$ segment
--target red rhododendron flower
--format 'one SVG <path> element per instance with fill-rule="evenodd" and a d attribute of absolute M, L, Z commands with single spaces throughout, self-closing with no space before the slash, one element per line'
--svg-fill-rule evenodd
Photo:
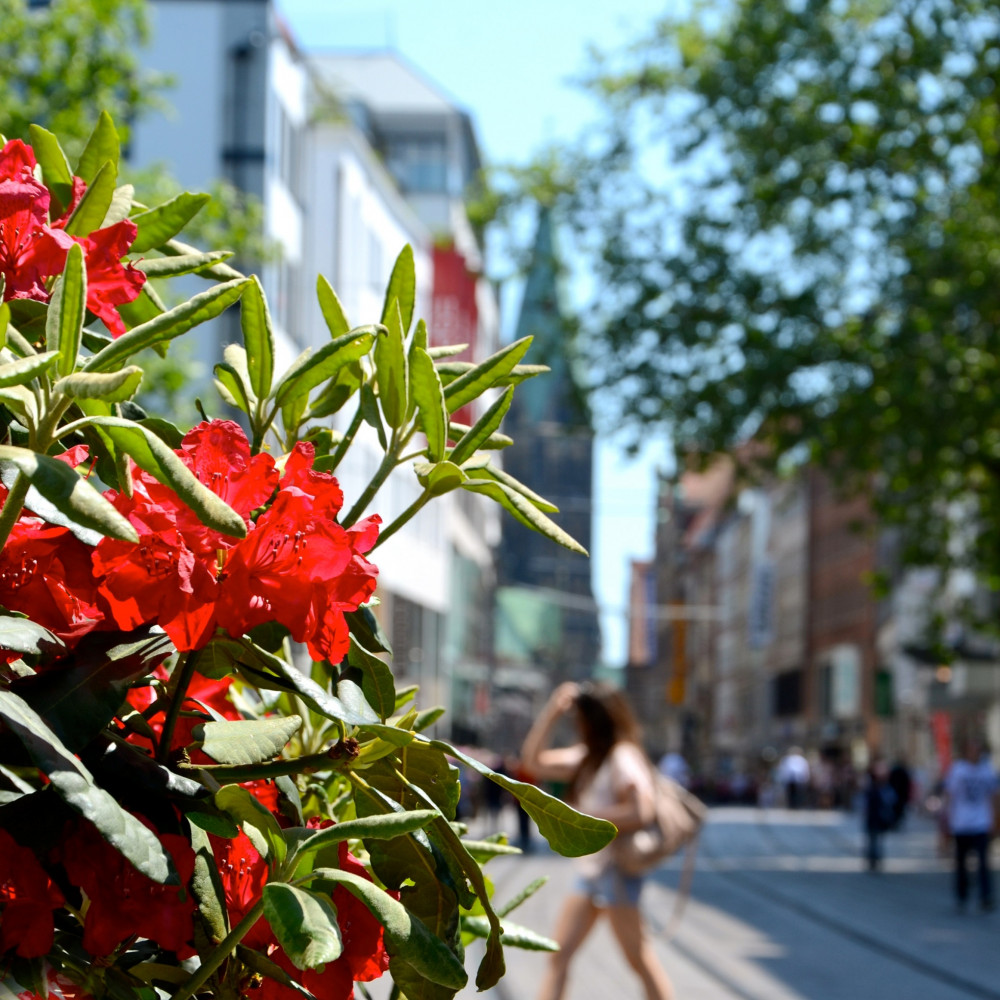
<path fill-rule="evenodd" d="M 10 610 L 24 613 L 61 638 L 71 642 L 97 627 L 104 617 L 98 605 L 97 584 L 92 575 L 91 549 L 78 540 L 68 529 L 51 525 L 32 517 L 22 517 L 14 526 L 0 553 L 0 605 Z"/>
<path fill-rule="evenodd" d="M 336 961 L 326 964 L 323 970 L 298 970 L 280 948 L 268 923 L 263 917 L 254 924 L 242 943 L 263 953 L 315 996 L 327 1000 L 351 1000 L 354 981 L 369 981 L 380 977 L 388 967 L 389 959 L 385 950 L 383 928 L 369 910 L 347 890 L 338 885 L 332 895 L 343 944 L 343 952 Z M 221 877 L 231 926 L 235 925 L 252 907 L 262 894 L 267 878 L 267 865 L 242 831 L 237 838 L 229 841 L 211 835 L 214 855 Z M 265 979 L 256 991 L 262 1000 L 293 1000 L 301 995 L 271 979 Z M 348 851 L 346 841 L 338 845 L 340 868 L 371 880 L 366 870 Z M 329 821 L 318 823 L 310 820 L 309 827 L 316 829 L 332 825 Z"/>
<path fill-rule="evenodd" d="M 50 199 L 47 189 L 33 177 L 35 159 L 32 150 L 19 140 L 10 140 L 0 152 L 0 273 L 5 278 L 4 299 L 21 298 L 48 299 L 48 294 L 44 287 L 44 279 L 61 271 L 72 240 L 68 235 L 46 225 Z"/>
<path fill-rule="evenodd" d="M 297 490 L 313 500 L 313 510 L 334 519 L 343 505 L 343 493 L 336 479 L 332 474 L 317 471 L 312 468 L 315 454 L 314 446 L 308 442 L 298 442 L 288 457 L 280 483 L 280 488 Z"/>
<path fill-rule="evenodd" d="M 96 957 L 106 956 L 121 943 L 134 936 L 146 937 L 183 960 L 197 953 L 191 945 L 195 902 L 188 886 L 194 871 L 195 855 L 188 841 L 180 835 L 156 833 L 160 841 L 170 855 L 181 881 L 181 885 L 160 885 L 140 873 L 86 821 L 81 820 L 71 826 L 61 849 L 61 861 L 71 882 L 87 893 L 89 904 L 84 923 L 83 947 Z M 153 830 L 151 823 L 139 817 L 146 826 Z"/>
<path fill-rule="evenodd" d="M 32 989 L 23 987 L 9 976 L 0 981 L 0 985 L 7 988 L 19 1000 L 93 1000 L 82 987 L 68 978 L 64 974 L 45 963 L 44 968 L 45 981 L 43 994 Z"/>
<path fill-rule="evenodd" d="M 84 238 L 76 239 L 84 247 L 87 276 L 87 308 L 102 320 L 115 338 L 127 331 L 116 307 L 138 298 L 147 276 L 130 263 L 122 263 L 122 259 L 135 239 L 137 232 L 137 225 L 128 218 L 111 226 L 94 231 Z"/>
<path fill-rule="evenodd" d="M 33 852 L 17 843 L 7 831 L 0 829 L 0 955 L 12 950 L 23 959 L 44 956 L 52 948 L 54 932 L 53 910 L 63 905 L 65 899 L 38 862 Z"/>

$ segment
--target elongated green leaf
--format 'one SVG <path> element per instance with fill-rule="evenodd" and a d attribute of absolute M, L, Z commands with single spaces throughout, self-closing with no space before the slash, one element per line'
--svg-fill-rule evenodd
<path fill-rule="evenodd" d="M 388 326 L 392 318 L 393 302 L 398 303 L 403 336 L 407 334 L 411 326 L 414 308 L 416 289 L 416 282 L 414 258 L 412 247 L 406 244 L 396 259 L 385 294 L 381 323 Z"/>
<path fill-rule="evenodd" d="M 77 236 L 86 236 L 101 227 L 113 200 L 117 182 L 117 167 L 107 160 L 102 166 L 78 203 L 65 227 L 67 233 Z"/>
<path fill-rule="evenodd" d="M 241 279 L 247 280 L 247 276 L 223 261 L 197 272 L 199 277 L 222 282 Z M 155 248 L 166 255 L 182 256 L 201 252 L 200 248 L 191 246 L 176 239 L 170 239 Z"/>
<path fill-rule="evenodd" d="M 430 932 L 425 925 L 402 905 L 373 883 L 362 877 L 339 869 L 316 869 L 313 874 L 326 880 L 340 883 L 366 906 L 384 927 L 389 953 L 399 955 L 418 972 L 433 982 L 452 989 L 463 989 L 468 977 L 461 963 L 444 942 Z"/>
<path fill-rule="evenodd" d="M 540 832 L 554 850 L 565 856 L 575 857 L 596 852 L 612 841 L 617 831 L 613 824 L 581 813 L 534 786 L 497 773 L 481 762 L 465 754 L 443 741 L 434 740 L 430 743 L 513 794 L 535 822 Z"/>
<path fill-rule="evenodd" d="M 116 224 L 128 218 L 131 211 L 134 199 L 134 186 L 130 184 L 118 186 L 114 191 L 111 201 L 100 228 L 105 228 Z"/>
<path fill-rule="evenodd" d="M 125 701 L 130 688 L 137 680 L 149 674 L 175 650 L 169 638 L 162 632 L 153 632 L 150 627 L 144 627 L 134 633 L 96 632 L 86 636 L 60 663 L 60 668 L 17 682 L 12 689 L 46 720 L 47 724 L 70 751 L 78 754 L 112 720 Z"/>
<path fill-rule="evenodd" d="M 503 348 L 445 386 L 444 393 L 449 413 L 454 412 L 466 404 L 479 397 L 485 390 L 498 384 L 501 379 L 508 374 L 521 359 L 530 346 L 532 338 L 526 337 Z"/>
<path fill-rule="evenodd" d="M 343 946 L 336 912 L 330 900 L 309 891 L 276 881 L 265 885 L 263 893 L 265 916 L 283 950 L 295 967 L 302 970 L 314 968 L 336 960 L 341 955 Z"/>
<path fill-rule="evenodd" d="M 60 352 L 54 350 L 39 354 L 35 354 L 9 362 L 0 365 L 0 387 L 25 385 L 38 376 L 54 368 L 58 362 Z"/>
<path fill-rule="evenodd" d="M 514 391 L 513 387 L 508 387 L 503 393 L 488 409 L 470 430 L 467 434 L 458 441 L 449 456 L 451 462 L 460 465 L 475 453 L 479 448 L 499 427 L 510 406 Z"/>
<path fill-rule="evenodd" d="M 374 389 L 370 383 L 366 381 L 361 386 L 359 396 L 359 408 L 365 422 L 375 430 L 380 445 L 383 451 L 388 451 L 388 442 Z"/>
<path fill-rule="evenodd" d="M 135 353 L 141 350 L 175 338 L 195 326 L 215 317 L 239 299 L 249 279 L 243 277 L 215 286 L 195 296 L 186 302 L 134 328 L 114 341 L 91 358 L 84 367 L 84 371 L 112 371 L 120 367 Z"/>
<path fill-rule="evenodd" d="M 196 855 L 191 887 L 201 915 L 205 920 L 214 939 L 221 941 L 229 931 L 228 914 L 225 902 L 225 893 L 207 832 L 192 821 L 192 813 L 186 814 L 190 824 L 191 845 Z M 238 831 L 233 828 L 233 836 Z"/>
<path fill-rule="evenodd" d="M 10 306 L 5 302 L 0 304 L 0 349 L 6 345 L 8 327 L 11 313 Z M 2 297 L 4 289 L 4 283 L 0 275 L 0 297 Z"/>
<path fill-rule="evenodd" d="M 52 787 L 63 801 L 95 826 L 104 838 L 140 872 L 159 884 L 180 884 L 169 855 L 155 835 L 136 818 L 124 810 L 108 792 L 94 784 L 91 774 L 61 742 L 44 721 L 26 702 L 10 691 L 0 691 L 0 717 L 6 726 L 22 743 L 39 769 L 48 776 Z"/>
<path fill-rule="evenodd" d="M 387 334 L 378 338 L 374 352 L 376 377 L 382 414 L 386 424 L 392 428 L 400 427 L 406 415 L 408 391 L 407 357 L 404 342 L 404 332 L 398 303 L 390 312 L 387 323 Z"/>
<path fill-rule="evenodd" d="M 93 131 L 78 161 L 75 173 L 90 185 L 104 163 L 110 161 L 117 169 L 120 157 L 120 140 L 112 119 L 107 111 L 103 110 Z"/>
<path fill-rule="evenodd" d="M 104 373 L 80 372 L 68 375 L 58 380 L 53 387 L 54 391 L 64 393 L 73 398 L 100 399 L 108 403 L 119 403 L 131 399 L 139 389 L 143 376 L 143 369 L 134 365 L 123 368 L 116 372 Z"/>
<path fill-rule="evenodd" d="M 37 402 L 33 394 L 23 386 L 12 386 L 5 388 L 0 388 L 0 403 L 10 409 L 29 428 L 36 426 L 38 421 Z"/>
<path fill-rule="evenodd" d="M 131 253 L 142 253 L 161 246 L 183 229 L 192 218 L 211 200 L 209 194 L 184 192 L 161 205 L 135 215 L 133 219 L 138 228 L 137 236 L 131 248 Z"/>
<path fill-rule="evenodd" d="M 543 513 L 522 494 L 495 480 L 470 479 L 462 484 L 462 488 L 489 496 L 498 502 L 524 525 L 542 534 L 568 549 L 583 555 L 588 555 L 587 551 L 563 529 Z"/>
<path fill-rule="evenodd" d="M 559 507 L 544 498 L 503 470 L 492 465 L 488 458 L 480 457 L 481 461 L 471 460 L 463 464 L 463 470 L 468 473 L 470 479 L 488 478 L 493 479 L 525 497 L 537 508 L 547 513 L 559 513 Z"/>
<path fill-rule="evenodd" d="M 392 649 L 389 639 L 371 608 L 366 605 L 345 614 L 351 635 L 367 650 L 387 653 L 392 656 Z"/>
<path fill-rule="evenodd" d="M 154 319 L 167 310 L 160 306 L 151 285 L 147 283 L 143 288 L 139 296 L 131 302 L 122 304 L 117 307 L 119 314 L 129 329 L 140 325 Z M 88 343 L 85 332 L 85 342 L 94 354 L 111 342 L 111 338 L 106 338 L 100 343 Z"/>
<path fill-rule="evenodd" d="M 502 907 L 497 907 L 496 911 L 501 918 L 512 912 L 545 885 L 548 881 L 548 876 L 542 876 L 534 880 L 522 889 L 506 903 Z"/>
<path fill-rule="evenodd" d="M 188 505 L 205 525 L 232 537 L 246 537 L 246 525 L 241 515 L 232 510 L 219 496 L 199 481 L 193 473 L 164 441 L 152 431 L 138 423 L 115 417 L 90 417 L 91 423 L 106 433 L 118 449 L 131 457 L 138 466 L 175 491 L 184 503 Z"/>
<path fill-rule="evenodd" d="M 345 365 L 356 361 L 368 353 L 375 338 L 376 327 L 362 327 L 354 329 L 316 350 L 303 352 L 281 378 L 274 392 L 274 397 L 279 406 L 283 407 L 301 395 L 306 394 L 321 383 L 336 376 Z"/>
<path fill-rule="evenodd" d="M 427 439 L 428 457 L 432 462 L 439 462 L 444 456 L 446 442 L 447 412 L 441 382 L 432 360 L 425 350 L 418 347 L 411 348 L 409 361 L 410 389 L 418 415 L 418 425 Z"/>
<path fill-rule="evenodd" d="M 330 333 L 332 339 L 337 339 L 350 331 L 350 325 L 339 299 L 329 282 L 322 274 L 317 276 L 317 296 L 321 311 Z"/>
<path fill-rule="evenodd" d="M 501 941 L 504 946 L 516 947 L 527 950 L 553 952 L 559 951 L 559 944 L 553 940 L 515 923 L 504 921 Z M 489 919 L 481 915 L 462 916 L 462 931 L 479 938 L 487 938 L 490 931 Z"/>
<path fill-rule="evenodd" d="M 56 280 L 52 292 L 46 322 L 46 344 L 50 350 L 59 352 L 58 370 L 61 375 L 68 375 L 75 370 L 78 358 L 86 309 L 87 291 L 87 277 L 82 246 L 75 242 L 68 252 L 63 272 Z"/>
<path fill-rule="evenodd" d="M 0 649 L 29 654 L 39 654 L 47 651 L 60 652 L 66 648 L 63 641 L 43 627 L 29 619 L 0 614 Z"/>
<path fill-rule="evenodd" d="M 192 273 L 197 273 L 231 258 L 234 254 L 230 251 L 214 251 L 187 255 L 148 258 L 134 262 L 134 266 L 145 273 L 148 277 L 155 278 L 169 277 Z"/>
<path fill-rule="evenodd" d="M 306 859 L 325 847 L 351 839 L 376 840 L 386 840 L 405 835 L 424 827 L 440 814 L 436 811 L 424 809 L 375 815 L 341 822 L 312 834 L 296 844 L 296 857 Z"/>
<path fill-rule="evenodd" d="M 221 764 L 238 765 L 250 765 L 270 760 L 279 754 L 294 733 L 301 729 L 302 719 L 297 715 L 251 720 L 206 722 L 194 727 L 193 738 L 200 742 L 204 752 L 215 761 Z"/>
<path fill-rule="evenodd" d="M 216 376 L 215 385 L 223 400 L 229 405 L 241 410 L 245 413 L 251 414 L 251 408 L 245 387 L 232 367 L 227 364 L 220 363 L 215 366 L 214 371 Z"/>
<path fill-rule="evenodd" d="M 5 464 L 12 466 L 28 479 L 38 492 L 68 518 L 78 524 L 117 539 L 138 542 L 138 537 L 132 525 L 92 486 L 65 463 L 51 457 L 11 446 L 0 446 L 0 469 Z"/>
<path fill-rule="evenodd" d="M 469 344 L 454 344 L 452 345 L 447 345 L 431 346 L 427 348 L 428 352 L 432 359 L 436 360 L 455 356 L 469 349 Z M 469 367 L 472 367 L 471 362 Z"/>
<path fill-rule="evenodd" d="M 73 177 L 69 162 L 55 135 L 38 125 L 30 124 L 29 129 L 30 140 L 37 162 L 41 166 L 44 184 L 49 190 L 53 200 L 50 210 L 52 219 L 62 215 L 72 202 Z"/>
<path fill-rule="evenodd" d="M 494 432 L 479 444 L 479 450 L 497 450 L 509 447 L 514 443 L 512 438 L 502 433 Z M 456 442 L 469 432 L 471 426 L 454 421 L 448 421 L 448 439 Z M 463 463 L 465 469 L 468 470 L 469 464 Z"/>
<path fill-rule="evenodd" d="M 266 399 L 271 391 L 273 375 L 274 349 L 274 333 L 269 309 L 259 279 L 253 275 L 241 301 L 241 323 L 249 373 L 249 385 L 258 399 Z"/>
<path fill-rule="evenodd" d="M 471 856 L 481 865 L 495 857 L 500 856 L 519 855 L 523 852 L 519 848 L 509 844 L 490 841 L 478 841 L 463 839 L 462 843 Z"/>
<path fill-rule="evenodd" d="M 317 1000 L 312 994 L 279 965 L 259 952 L 240 944 L 237 948 L 237 955 L 239 959 L 249 970 L 262 976 L 273 980 L 299 996 L 304 1000 Z"/>
<path fill-rule="evenodd" d="M 214 795 L 215 805 L 234 819 L 261 855 L 267 859 L 269 865 L 272 869 L 286 857 L 287 849 L 281 828 L 275 818 L 250 792 L 236 784 L 222 786 Z"/>
<path fill-rule="evenodd" d="M 362 689 L 367 703 L 373 707 L 383 721 L 395 712 L 395 691 L 392 671 L 386 663 L 361 645 L 354 636 L 351 636 L 348 657 L 350 664 L 362 672 Z"/>
<path fill-rule="evenodd" d="M 449 461 L 443 461 L 435 464 L 429 463 L 416 463 L 414 467 L 418 480 L 424 488 L 430 492 L 432 496 L 439 496 L 458 488 L 464 484 L 468 478 L 461 468 Z"/>
<path fill-rule="evenodd" d="M 219 367 L 228 367 L 237 380 L 239 394 L 244 397 L 249 412 L 256 406 L 258 398 L 252 388 L 251 378 L 249 370 L 248 357 L 246 350 L 239 345 L 231 344 L 226 347 L 224 351 L 225 366 Z"/>

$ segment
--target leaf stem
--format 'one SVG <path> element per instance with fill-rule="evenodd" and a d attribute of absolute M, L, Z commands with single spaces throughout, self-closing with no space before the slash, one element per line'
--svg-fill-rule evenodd
<path fill-rule="evenodd" d="M 363 420 L 362 411 L 359 403 L 356 413 L 342 439 L 333 453 L 331 471 L 337 467 L 343 458 L 354 439 L 360 427 Z"/>
<path fill-rule="evenodd" d="M 5 545 L 11 531 L 21 514 L 30 485 L 29 478 L 19 471 L 9 491 L 0 513 L 0 550 Z"/>
<path fill-rule="evenodd" d="M 194 673 L 196 654 L 192 651 L 182 653 L 176 670 L 177 680 L 173 687 L 170 703 L 161 733 L 157 757 L 160 762 L 165 763 L 169 755 L 173 734 L 188 687 L 192 679 Z"/>
<path fill-rule="evenodd" d="M 261 916 L 264 905 L 262 896 L 217 947 L 211 951 L 192 978 L 174 995 L 173 1000 L 188 1000 L 202 988 L 238 945 Z"/>

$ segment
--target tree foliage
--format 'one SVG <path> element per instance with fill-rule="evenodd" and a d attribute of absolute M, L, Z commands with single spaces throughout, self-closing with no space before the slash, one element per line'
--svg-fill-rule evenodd
<path fill-rule="evenodd" d="M 0 0 L 0 65 L 0 131 L 9 138 L 28 139 L 28 124 L 37 123 L 60 135 L 70 154 L 78 153 L 102 110 L 107 110 L 122 128 L 151 100 L 149 75 L 141 72 L 137 46 L 147 40 L 148 30 L 146 0 L 54 0 L 45 6 L 29 6 L 26 0 Z"/>
<path fill-rule="evenodd" d="M 664 19 L 647 38 L 598 64 L 587 82 L 603 106 L 601 124 L 570 150 L 518 178 L 561 209 L 593 270 L 595 294 L 579 315 L 588 335 L 594 388 L 637 433 L 667 427 L 679 447 L 710 455 L 756 434 L 776 456 L 806 445 L 814 458 L 876 487 L 881 515 L 908 525 L 912 558 L 945 560 L 957 554 L 947 540 L 949 502 L 971 503 L 982 523 L 976 546 L 961 556 L 1000 579 L 1000 418 L 992 389 L 1000 362 L 1000 107 L 995 83 L 1000 56 L 1000 9 L 974 0 L 742 0 L 698 7 L 688 24 Z"/>

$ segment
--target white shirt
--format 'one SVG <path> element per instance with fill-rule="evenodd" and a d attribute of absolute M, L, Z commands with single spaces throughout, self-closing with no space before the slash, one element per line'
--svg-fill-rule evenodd
<path fill-rule="evenodd" d="M 805 784 L 809 782 L 810 770 L 808 762 L 804 756 L 797 754 L 787 754 L 779 763 L 776 779 L 783 783 Z"/>
<path fill-rule="evenodd" d="M 945 788 L 948 798 L 948 820 L 952 834 L 974 834 L 992 831 L 993 822 L 992 798 L 997 790 L 997 776 L 989 760 L 985 757 L 975 764 L 965 760 L 957 760 L 949 770 L 945 783 Z"/>

